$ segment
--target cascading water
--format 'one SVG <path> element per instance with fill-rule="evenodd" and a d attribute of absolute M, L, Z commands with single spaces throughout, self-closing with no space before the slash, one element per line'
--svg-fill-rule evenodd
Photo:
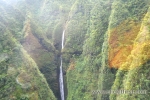
<path fill-rule="evenodd" d="M 64 100 L 64 90 L 63 77 L 62 64 L 62 55 L 60 58 L 61 61 L 60 68 L 59 80 L 60 88 L 61 100 Z M 64 29 L 62 36 L 62 48 L 61 49 L 65 48 L 64 47 L 64 37 L 65 31 Z"/>

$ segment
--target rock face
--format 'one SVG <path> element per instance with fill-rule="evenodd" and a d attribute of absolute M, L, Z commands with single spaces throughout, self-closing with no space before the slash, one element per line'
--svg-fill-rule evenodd
<path fill-rule="evenodd" d="M 65 88 L 65 96 L 66 100 L 141 100 L 148 100 L 150 96 L 149 94 L 110 94 L 108 93 L 104 94 L 97 91 L 98 90 L 133 90 L 137 91 L 144 90 L 150 91 L 149 63 L 150 57 L 150 7 L 149 9 L 150 0 L 75 0 L 6 0 L 0 0 L 0 69 L 0 99 L 5 100 L 60 100 L 59 85 L 59 72 L 60 60 L 59 58 L 62 54 Z M 63 30 L 65 30 L 65 36 L 64 47 L 61 51 L 61 41 Z"/>

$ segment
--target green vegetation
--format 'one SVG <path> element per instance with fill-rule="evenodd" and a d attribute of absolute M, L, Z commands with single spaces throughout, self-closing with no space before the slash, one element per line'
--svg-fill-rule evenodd
<path fill-rule="evenodd" d="M 67 73 L 68 96 L 67 100 L 73 100 L 77 98 L 80 100 L 84 99 L 87 100 L 92 100 L 90 99 L 97 100 L 117 100 L 136 99 L 127 94 L 119 96 L 114 94 L 110 95 L 111 94 L 96 94 L 92 95 L 92 91 L 95 90 L 111 90 L 127 89 L 122 87 L 126 78 L 124 76 L 128 75 L 126 71 L 118 70 L 111 68 L 113 67 L 117 68 L 120 63 L 120 59 L 124 61 L 125 58 L 121 58 L 124 53 L 126 53 L 128 58 L 129 52 L 128 54 L 127 48 L 130 48 L 130 45 L 133 45 L 134 41 L 140 30 L 140 27 L 141 21 L 144 17 L 147 11 L 148 5 L 149 1 L 130 1 L 117 0 L 113 1 L 101 1 L 99 5 L 97 1 L 96 4 L 98 5 L 93 6 L 92 10 L 90 10 L 90 16 L 89 20 L 88 29 L 86 32 L 86 36 L 84 41 L 82 54 L 78 57 L 74 56 L 71 58 L 69 67 Z M 144 100 L 148 100 L 149 97 L 144 95 L 140 95 L 141 97 L 135 97 L 140 99 L 144 96 Z M 122 49 L 117 53 L 119 54 L 114 53 L 117 51 L 111 51 L 113 50 L 117 50 L 116 45 L 121 46 L 117 49 Z M 113 54 L 115 57 L 112 62 L 110 61 Z M 76 41 L 75 43 L 71 44 L 71 47 L 75 46 Z M 72 38 L 72 42 L 73 41 L 78 39 Z M 136 82 L 138 81 L 134 81 L 135 83 L 134 84 L 140 84 Z M 103 71 L 105 69 L 106 73 L 102 73 Z M 130 90 L 134 89 L 132 85 Z M 64 48 L 66 51 L 71 49 L 69 49 Z M 146 76 L 144 80 L 148 80 Z M 129 40 L 126 39 L 130 36 Z M 131 79 L 128 83 L 130 82 L 132 84 Z M 78 47 L 76 45 L 76 48 L 72 50 L 74 50 Z M 135 76 L 131 76 L 132 79 Z M 129 98 L 127 98 L 123 96 L 127 96 Z M 76 55 L 76 53 L 73 54 Z M 67 42 L 66 45 L 67 47 Z M 113 64 L 114 66 L 111 65 Z M 115 76 L 116 73 L 116 78 Z M 134 75 L 136 74 L 131 74 Z M 126 86 L 128 85 L 123 85 Z"/>
<path fill-rule="evenodd" d="M 110 13 L 110 7 L 107 7 L 107 5 L 111 2 L 106 1 L 104 2 L 96 2 L 95 6 L 90 11 L 90 19 L 87 25 L 88 25 L 88 29 L 86 33 L 85 41 L 83 45 L 83 51 L 81 56 L 79 57 L 81 58 L 75 58 L 79 60 L 75 61 L 74 65 L 70 64 L 69 69 L 67 74 L 68 90 L 68 100 L 74 100 L 77 98 L 88 100 L 89 98 L 89 100 L 94 99 L 92 100 L 99 99 L 107 99 L 108 97 L 109 96 L 104 97 L 99 95 L 99 97 L 95 95 L 92 94 L 92 91 L 95 90 L 100 89 L 98 90 L 106 89 L 110 89 L 114 78 L 112 77 L 114 76 L 110 71 L 108 68 L 108 65 L 105 65 L 105 60 L 107 56 L 106 51 L 103 48 L 102 50 L 103 46 L 105 49 L 107 46 L 107 44 L 103 41 L 108 39 L 106 38 L 108 37 L 104 36 L 107 30 L 108 26 L 108 21 Z M 71 85 L 74 84 L 75 82 L 75 85 Z M 105 54 L 106 54 L 106 55 L 102 55 Z M 73 79 L 71 78 L 74 77 Z"/>
<path fill-rule="evenodd" d="M 98 90 L 145 90 L 149 91 L 150 89 L 149 67 L 150 63 L 149 41 L 150 37 L 149 35 L 150 31 L 150 10 L 149 6 L 150 2 L 149 0 L 23 0 L 5 1 L 1 0 L 0 3 L 0 74 L 0 100 L 61 100 L 59 90 L 59 78 L 60 55 L 62 55 L 63 61 L 63 68 L 65 88 L 65 94 L 66 100 L 149 100 L 150 94 L 103 94 L 97 93 L 93 94 L 93 91 Z M 62 34 L 64 30 L 65 32 L 64 50 L 61 50 Z"/>
<path fill-rule="evenodd" d="M 56 100 L 56 99 L 53 93 L 50 89 L 44 77 L 40 72 L 36 64 L 33 60 L 27 53 L 22 46 L 21 47 L 20 41 L 22 41 L 24 36 L 22 31 L 23 27 L 24 16 L 17 10 L 10 5 L 5 4 L 4 2 L 0 2 L 1 6 L 0 13 L 1 11 L 1 15 L 0 34 L 0 69 L 1 67 L 0 76 L 0 99 L 3 100 Z"/>

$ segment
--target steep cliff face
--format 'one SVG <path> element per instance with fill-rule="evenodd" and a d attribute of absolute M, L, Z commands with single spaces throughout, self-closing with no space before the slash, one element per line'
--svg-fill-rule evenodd
<path fill-rule="evenodd" d="M 118 71 L 116 75 L 116 78 L 112 87 L 112 89 L 116 89 L 133 90 L 145 90 L 149 91 L 149 83 L 150 85 L 149 76 L 149 49 L 148 51 L 149 46 L 150 46 L 148 41 L 149 41 L 149 21 L 149 11 L 148 9 L 147 13 L 143 19 L 140 30 L 137 34 L 136 38 L 134 41 L 133 47 L 130 54 L 127 58 L 126 62 L 120 66 L 120 69 L 122 69 Z M 143 95 L 142 94 L 138 95 L 129 95 L 121 94 L 119 95 L 112 95 L 110 96 L 110 100 L 116 100 L 125 99 L 123 100 L 132 99 L 143 99 L 148 100 L 148 99 L 150 96 L 149 94 Z M 127 69 L 130 70 L 125 72 L 121 70 L 123 69 Z M 120 77 L 121 76 L 123 77 Z"/>
<path fill-rule="evenodd" d="M 102 59 L 105 59 L 105 57 L 103 57 L 108 55 L 105 53 L 106 55 L 104 55 L 104 49 L 108 46 L 106 45 L 108 44 L 104 43 L 107 38 L 107 36 L 105 36 L 105 34 L 108 28 L 109 18 L 111 10 L 111 3 L 109 0 L 107 1 L 98 1 L 93 3 L 89 1 L 87 5 L 92 3 L 92 8 L 93 9 L 89 10 L 89 23 L 87 23 L 88 28 L 86 31 L 86 36 L 84 41 L 82 55 L 79 56 L 79 57 L 72 59 L 75 60 L 73 64 L 71 61 L 67 75 L 68 83 L 67 82 L 68 88 L 68 100 L 74 100 L 77 98 L 79 98 L 88 100 L 94 99 L 98 99 L 97 96 L 92 94 L 92 90 L 100 89 L 104 89 L 106 88 L 100 86 L 103 85 L 102 80 L 104 80 L 105 75 L 102 75 L 106 73 L 111 75 L 106 76 L 109 81 L 108 85 L 106 81 L 103 83 L 107 84 L 107 89 L 110 89 L 111 83 L 110 79 L 112 76 L 112 81 L 113 79 L 113 75 L 110 74 L 112 74 L 105 64 L 105 61 Z M 100 84 L 99 81 L 99 80 L 101 80 Z M 71 78 L 74 77 L 76 78 Z"/>
<path fill-rule="evenodd" d="M 59 57 L 62 55 L 63 61 L 63 66 L 65 89 L 65 95 L 67 100 L 145 100 L 149 100 L 150 94 L 103 94 L 96 91 L 97 90 L 145 90 L 149 91 L 150 87 L 149 70 L 149 65 L 150 53 L 149 49 L 150 43 L 149 44 L 150 34 L 150 7 L 149 9 L 150 0 L 75 0 L 10 0 L 0 0 L 0 65 L 1 69 L 0 73 L 0 99 L 5 100 L 53 100 L 60 99 L 59 86 L 58 81 L 60 61 Z M 61 51 L 61 38 L 64 30 L 65 30 L 65 38 L 64 49 Z"/>
<path fill-rule="evenodd" d="M 37 64 L 35 62 L 30 56 L 24 49 L 22 45 L 21 45 L 19 41 L 22 41 L 24 37 L 23 36 L 23 31 L 22 33 L 23 27 L 23 23 L 25 19 L 25 16 L 18 10 L 11 5 L 8 4 L 4 2 L 0 1 L 0 7 L 1 5 L 0 11 L 1 13 L 0 18 L 1 16 L 0 27 L 0 69 L 1 67 L 0 76 L 0 99 L 3 100 L 56 100 L 56 99 L 53 93 L 49 87 L 45 78 L 41 73 L 38 68 Z M 28 34 L 30 34 L 29 31 Z"/>
<path fill-rule="evenodd" d="M 106 1 L 100 0 L 99 2 L 97 1 L 90 11 L 90 18 L 88 19 L 90 23 L 88 29 L 86 32 L 86 37 L 84 41 L 82 54 L 78 57 L 72 57 L 74 58 L 71 62 L 67 71 L 68 100 L 74 100 L 77 98 L 88 100 L 119 100 L 136 99 L 134 100 L 141 99 L 148 100 L 149 94 L 142 95 L 136 94 L 119 94 L 121 95 L 115 94 L 102 94 L 93 90 L 137 90 L 135 91 L 141 90 L 145 90 L 149 91 L 149 82 L 148 71 L 145 71 L 146 68 L 148 68 L 149 56 L 149 42 L 148 15 L 148 8 L 150 1 L 146 0 L 145 1 L 141 0 L 136 1 L 115 0 L 110 1 L 110 0 Z M 137 78 L 142 76 L 142 79 Z M 67 47 L 67 42 L 66 45 Z"/>

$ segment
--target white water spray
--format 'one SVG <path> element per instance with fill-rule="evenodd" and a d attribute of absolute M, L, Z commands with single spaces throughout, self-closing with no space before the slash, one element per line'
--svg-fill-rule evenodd
<path fill-rule="evenodd" d="M 60 88 L 61 100 L 64 100 L 64 90 L 63 77 L 62 64 L 62 55 L 60 58 L 61 61 L 60 70 L 59 80 Z M 64 37 L 65 31 L 64 29 L 62 36 L 62 48 L 61 49 L 65 48 L 64 47 Z"/>

